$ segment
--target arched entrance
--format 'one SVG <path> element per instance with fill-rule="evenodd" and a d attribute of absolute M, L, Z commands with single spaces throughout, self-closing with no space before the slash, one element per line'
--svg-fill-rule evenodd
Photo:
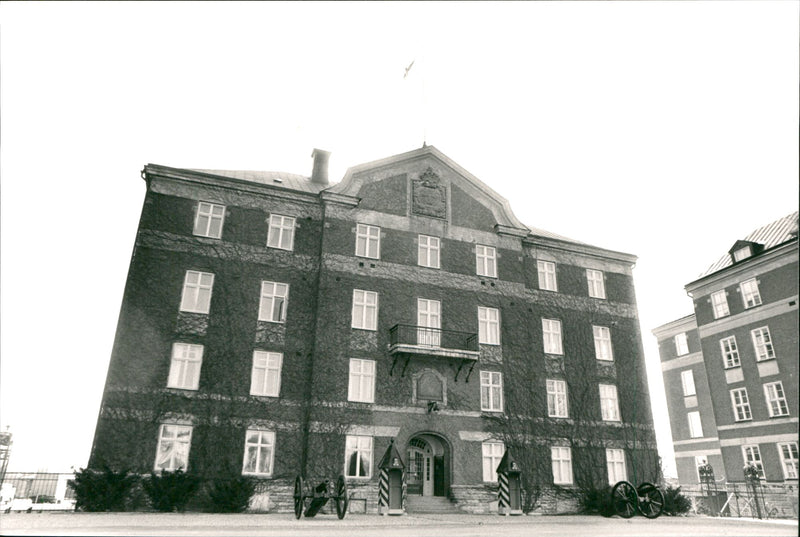
<path fill-rule="evenodd" d="M 409 440 L 407 451 L 407 459 L 408 463 L 406 473 L 408 495 L 435 496 L 446 496 L 449 480 L 449 446 L 443 438 L 430 433 L 422 433 L 414 436 Z"/>

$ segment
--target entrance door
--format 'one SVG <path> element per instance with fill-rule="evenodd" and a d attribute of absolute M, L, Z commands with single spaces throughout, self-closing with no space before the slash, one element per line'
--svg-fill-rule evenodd
<path fill-rule="evenodd" d="M 441 310 L 441 305 L 439 301 L 419 298 L 418 301 L 418 344 L 437 347 L 440 346 Z"/>
<path fill-rule="evenodd" d="M 428 496 L 434 495 L 434 486 L 435 470 L 433 462 L 433 456 L 430 444 L 421 438 L 414 438 L 410 441 L 407 456 L 409 463 L 407 471 L 407 493 Z"/>

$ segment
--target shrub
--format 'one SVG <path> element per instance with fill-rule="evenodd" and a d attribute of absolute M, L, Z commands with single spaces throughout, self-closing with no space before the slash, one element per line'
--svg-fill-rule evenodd
<path fill-rule="evenodd" d="M 583 491 L 579 497 L 579 504 L 582 512 L 589 514 L 599 514 L 605 517 L 613 516 L 615 512 L 611 498 L 611 486 L 606 486 L 599 488 L 590 488 Z"/>
<path fill-rule="evenodd" d="M 235 478 L 229 479 L 218 478 L 209 482 L 206 489 L 207 501 L 207 507 L 209 511 L 219 513 L 237 513 L 244 512 L 249 506 L 251 498 L 255 492 L 255 483 L 253 479 L 245 476 L 240 476 Z"/>
<path fill-rule="evenodd" d="M 74 480 L 69 481 L 69 486 L 75 491 L 76 509 L 91 512 L 114 511 L 125 511 L 128 496 L 138 480 L 138 476 L 130 474 L 125 470 L 116 473 L 106 465 L 102 470 L 84 469 L 76 470 Z"/>
<path fill-rule="evenodd" d="M 160 475 L 153 473 L 143 483 L 143 487 L 150 501 L 152 507 L 158 511 L 164 512 L 183 511 L 186 505 L 192 497 L 200 484 L 199 477 L 184 472 L 180 469 L 173 472 L 163 471 Z"/>
<path fill-rule="evenodd" d="M 669 485 L 664 492 L 664 514 L 673 516 L 688 513 L 692 506 L 691 500 L 680 492 L 681 487 L 675 488 Z"/>

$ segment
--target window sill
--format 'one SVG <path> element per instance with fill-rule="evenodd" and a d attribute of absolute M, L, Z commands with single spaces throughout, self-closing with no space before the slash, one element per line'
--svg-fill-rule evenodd
<path fill-rule="evenodd" d="M 724 369 L 727 371 L 741 368 L 741 364 L 736 364 L 738 365 L 729 366 L 725 366 Z"/>
<path fill-rule="evenodd" d="M 259 318 L 258 321 L 258 322 L 262 322 L 274 324 L 278 324 L 282 325 L 285 324 L 285 320 L 279 321 L 271 320 L 267 319 L 263 319 Z"/>
<path fill-rule="evenodd" d="M 775 415 L 769 417 L 769 419 L 777 419 L 789 417 L 791 415 L 788 413 L 785 414 Z"/>
<path fill-rule="evenodd" d="M 270 473 L 268 474 L 253 472 L 248 472 L 242 471 L 241 475 L 246 476 L 257 477 L 255 478 L 272 479 L 274 475 Z"/>
<path fill-rule="evenodd" d="M 280 397 L 279 394 L 274 395 L 260 394 L 256 394 L 250 393 L 249 396 L 254 397 L 262 399 L 277 399 Z"/>
<path fill-rule="evenodd" d="M 504 411 L 502 410 L 497 410 L 483 409 L 482 407 L 481 411 L 482 413 L 496 415 L 504 415 Z"/>
<path fill-rule="evenodd" d="M 769 357 L 771 358 L 757 359 L 756 361 L 757 365 L 759 363 L 765 363 L 770 362 L 776 360 L 776 357 Z"/>
<path fill-rule="evenodd" d="M 367 328 L 355 327 L 351 326 L 351 329 L 355 330 L 359 330 L 369 332 L 377 332 L 377 328 Z"/>
<path fill-rule="evenodd" d="M 599 362 L 611 363 L 615 363 L 614 362 L 613 358 L 609 359 L 605 358 L 597 358 L 595 359 Z"/>
<path fill-rule="evenodd" d="M 166 386 L 166 389 L 171 390 L 173 390 L 179 393 L 186 392 L 198 392 L 200 388 L 178 387 L 170 386 Z"/>
<path fill-rule="evenodd" d="M 372 476 L 350 476 L 344 475 L 345 479 L 350 480 L 366 482 L 372 479 Z"/>
<path fill-rule="evenodd" d="M 283 248 L 278 246 L 274 246 L 266 245 L 266 248 L 279 250 L 286 251 L 293 251 L 293 247 L 291 248 Z"/>

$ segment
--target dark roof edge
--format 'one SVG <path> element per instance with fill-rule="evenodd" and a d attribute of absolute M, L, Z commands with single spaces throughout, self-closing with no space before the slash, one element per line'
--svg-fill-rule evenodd
<path fill-rule="evenodd" d="M 605 258 L 627 263 L 634 264 L 638 261 L 637 255 L 607 249 L 583 243 L 535 235 L 529 235 L 523 239 L 523 244 L 538 245 L 545 246 L 550 248 L 567 250 L 592 256 Z"/>

